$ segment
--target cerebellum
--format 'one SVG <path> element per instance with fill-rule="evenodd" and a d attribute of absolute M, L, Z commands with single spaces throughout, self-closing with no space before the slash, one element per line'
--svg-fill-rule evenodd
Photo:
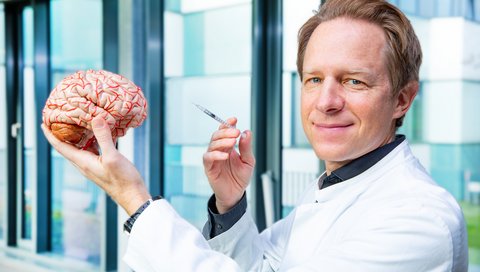
<path fill-rule="evenodd" d="M 85 71 L 79 71 L 66 77 L 52 90 L 43 110 L 43 122 L 58 139 L 84 149 L 95 140 L 91 126 L 91 120 L 97 116 L 103 117 L 107 122 L 111 130 L 114 139 L 123 136 L 130 127 L 137 127 L 141 125 L 147 116 L 147 102 L 141 89 L 128 79 L 120 75 L 103 70 L 89 70 Z"/>

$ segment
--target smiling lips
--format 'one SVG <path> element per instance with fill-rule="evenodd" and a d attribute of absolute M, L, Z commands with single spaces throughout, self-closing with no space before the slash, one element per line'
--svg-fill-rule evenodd
<path fill-rule="evenodd" d="M 347 124 L 325 124 L 321 123 L 319 124 L 315 123 L 311 123 L 316 127 L 322 129 L 340 129 L 348 127 L 352 125 L 351 123 Z"/>
<path fill-rule="evenodd" d="M 316 123 L 312 123 L 315 129 L 323 133 L 335 133 L 335 134 L 344 132 L 347 129 L 353 125 L 353 123 L 343 124 L 337 123 L 339 124 L 333 123 L 334 124 Z"/>

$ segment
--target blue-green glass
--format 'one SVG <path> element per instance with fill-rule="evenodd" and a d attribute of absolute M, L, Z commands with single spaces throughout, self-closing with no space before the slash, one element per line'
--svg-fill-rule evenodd
<path fill-rule="evenodd" d="M 446 143 L 428 142 L 422 135 L 423 120 L 429 114 L 434 116 L 435 112 L 427 112 L 425 97 L 422 96 L 422 83 L 420 91 L 405 119 L 404 126 L 398 131 L 405 134 L 410 142 L 418 143 L 428 151 L 419 157 L 426 160 L 426 169 L 437 183 L 451 193 L 461 205 L 466 220 L 468 235 L 470 270 L 475 271 L 480 270 L 480 193 L 478 189 L 480 185 L 480 141 L 471 140 L 471 135 L 466 135 L 469 140 L 461 140 L 457 143 Z M 472 10 L 471 2 L 478 3 L 480 1 L 464 1 L 439 0 L 435 2 L 436 16 L 441 17 L 461 16 L 467 19 L 473 19 L 476 15 L 476 10 Z M 461 110 L 466 117 L 475 116 L 475 106 L 473 101 L 469 101 L 461 106 L 446 107 L 448 111 Z M 401 1 L 400 7 L 406 12 L 411 11 L 414 5 L 418 5 L 421 10 L 431 5 L 431 1 L 409 1 Z M 480 39 L 474 35 L 467 35 L 462 42 L 473 47 L 480 47 Z M 473 89 L 477 88 L 477 80 L 464 81 L 463 85 Z M 434 82 L 441 79 L 420 78 L 421 81 Z M 468 89 L 457 89 L 459 97 Z M 442 56 L 428 56 L 432 58 L 439 58 Z M 476 124 L 467 124 L 467 126 L 479 126 Z M 420 36 L 420 40 L 429 38 Z M 429 65 L 427 59 L 424 65 Z M 447 121 L 444 126 L 449 126 Z M 420 31 L 417 35 L 423 35 Z M 424 52 L 429 48 L 423 48 Z"/>
<path fill-rule="evenodd" d="M 418 11 L 418 0 L 414 1 L 410 0 L 399 0 L 398 7 L 405 13 L 411 15 L 417 15 Z"/>
<path fill-rule="evenodd" d="M 7 172 L 6 174 L 7 166 L 7 156 L 6 152 L 7 138 L 7 129 L 0 129 L 0 240 L 2 240 L 4 236 L 5 225 L 6 221 L 6 205 L 7 197 L 6 188 Z M 6 128 L 6 107 L 5 98 L 6 94 L 5 81 L 5 67 L 2 65 L 0 65 L 0 128 Z"/>
<path fill-rule="evenodd" d="M 93 183 L 82 176 L 73 165 L 57 153 L 52 151 L 52 219 L 51 237 L 52 251 L 57 254 L 73 258 L 96 265 L 100 265 L 101 255 L 101 229 L 104 212 L 103 193 Z M 102 69 L 102 50 L 103 46 L 102 19 L 102 0 L 52 0 L 50 16 L 51 24 L 51 44 L 52 84 L 55 85 L 67 75 L 79 70 L 94 69 Z"/>
<path fill-rule="evenodd" d="M 27 240 L 32 239 L 32 226 L 33 192 L 32 186 L 35 181 L 35 136 L 36 126 L 35 122 L 36 118 L 34 98 L 33 58 L 33 40 L 34 36 L 33 27 L 33 9 L 27 6 L 23 11 L 22 17 L 23 19 L 23 43 L 25 66 L 23 72 L 23 118 L 22 122 L 23 136 L 23 156 L 24 166 L 22 175 L 23 179 L 22 190 L 23 188 L 22 207 L 22 238 Z"/>
<path fill-rule="evenodd" d="M 430 18 L 436 15 L 436 11 L 437 1 L 435 0 L 421 0 L 423 1 L 418 1 L 418 9 L 417 14 L 422 17 Z"/>
<path fill-rule="evenodd" d="M 282 27 L 283 39 L 283 54 L 282 109 L 283 113 L 282 118 L 282 158 L 283 162 L 282 169 L 282 216 L 284 217 L 290 213 L 293 209 L 298 197 L 308 184 L 314 180 L 321 172 L 320 161 L 315 155 L 304 132 L 301 117 L 301 83 L 297 72 L 296 65 L 297 33 L 299 29 L 313 14 L 312 10 L 317 10 L 321 1 L 315 0 L 305 0 L 301 1 L 291 0 L 282 0 L 283 14 L 283 23 Z"/>
<path fill-rule="evenodd" d="M 181 1 L 175 0 L 169 0 L 165 1 L 165 10 L 168 11 L 179 13 L 181 12 Z"/>
<path fill-rule="evenodd" d="M 31 7 L 26 7 L 23 11 L 23 40 L 24 65 L 27 66 L 32 67 L 33 65 L 34 45 L 33 41 L 34 37 L 33 10 Z"/>
<path fill-rule="evenodd" d="M 73 69 L 77 70 L 82 69 L 98 69 L 102 67 L 102 49 L 103 45 L 102 34 L 102 4 L 100 0 L 52 0 L 51 3 L 51 63 L 53 70 Z"/>
<path fill-rule="evenodd" d="M 474 0 L 474 20 L 478 22 L 480 21 L 480 0 Z"/>
<path fill-rule="evenodd" d="M 194 102 L 204 106 L 225 119 L 233 115 L 239 119 L 237 127 L 247 130 L 250 126 L 250 114 L 251 26 L 251 2 L 242 3 L 223 1 L 217 3 L 204 1 L 176 1 L 170 0 L 166 2 L 165 33 L 166 108 L 165 173 L 165 196 L 182 216 L 200 229 L 206 220 L 205 206 L 208 199 L 212 193 L 202 166 L 202 154 L 206 151 L 211 135 L 218 127 L 218 123 L 202 113 L 191 104 Z"/>
<path fill-rule="evenodd" d="M 204 52 L 205 48 L 204 33 L 204 13 L 200 12 L 198 13 L 188 14 L 184 15 L 184 28 L 185 26 L 184 37 L 185 44 L 184 53 L 184 76 L 199 76 L 204 75 L 205 65 L 205 59 Z"/>
<path fill-rule="evenodd" d="M 4 67 L 5 49 L 5 42 L 4 35 L 0 35 L 0 240 L 3 240 L 4 235 L 6 210 L 6 201 L 7 197 L 6 192 L 6 147 L 6 140 L 7 134 L 6 127 L 6 107 L 5 102 L 6 98 L 5 65 Z M 4 13 L 3 4 L 0 4 L 0 33 L 5 33 L 5 29 L 4 20 L 5 18 Z"/>
<path fill-rule="evenodd" d="M 453 16 L 452 15 L 453 11 L 452 7 L 453 9 L 452 1 L 456 1 L 454 0 L 437 0 L 437 3 L 436 8 L 437 12 L 436 16 L 443 17 Z"/>
<path fill-rule="evenodd" d="M 0 65 L 4 65 L 5 61 L 5 35 L 0 35 Z M 5 17 L 3 4 L 0 4 L 0 33 L 5 33 Z"/>

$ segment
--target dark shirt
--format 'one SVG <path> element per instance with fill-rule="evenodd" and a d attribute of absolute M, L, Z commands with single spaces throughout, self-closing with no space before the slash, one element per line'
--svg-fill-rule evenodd
<path fill-rule="evenodd" d="M 368 153 L 333 171 L 327 177 L 326 173 L 319 178 L 318 185 L 320 189 L 323 189 L 354 177 L 362 173 L 374 165 L 383 158 L 406 139 L 404 135 L 397 135 L 394 141 L 378 148 Z M 208 202 L 208 220 L 203 229 L 203 234 L 206 239 L 210 239 L 226 231 L 230 228 L 242 217 L 246 210 L 247 204 L 246 195 L 244 195 L 237 205 L 236 205 L 229 211 L 223 214 L 219 214 L 216 208 L 215 200 L 215 195 L 212 195 Z"/>

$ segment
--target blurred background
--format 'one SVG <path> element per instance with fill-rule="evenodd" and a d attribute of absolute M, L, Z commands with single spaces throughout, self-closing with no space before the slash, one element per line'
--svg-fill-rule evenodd
<path fill-rule="evenodd" d="M 255 135 L 256 173 L 248 192 L 248 202 L 261 230 L 289 213 L 302 189 L 325 170 L 323 163 L 317 159 L 304 136 L 299 114 L 300 82 L 295 68 L 298 29 L 322 2 L 318 0 L 56 0 L 0 0 L 0 271 L 130 271 L 121 260 L 127 241 L 121 229 L 127 215 L 70 164 L 49 147 L 40 130 L 41 111 L 51 89 L 66 75 L 85 69 L 106 69 L 131 79 L 145 91 L 149 104 L 149 116 L 142 127 L 132 130 L 119 141 L 118 149 L 134 162 L 144 177 L 152 194 L 163 194 L 182 216 L 200 229 L 206 220 L 206 201 L 212 193 L 203 172 L 202 158 L 211 134 L 219 125 L 191 105 L 196 102 L 223 118 L 238 117 L 238 129 L 251 129 Z M 470 271 L 480 271 L 480 65 L 480 0 L 392 0 L 410 19 L 421 42 L 424 54 L 420 90 L 400 132 L 407 135 L 415 154 L 438 183 L 452 193 L 461 205 L 467 222 L 469 239 Z"/>

